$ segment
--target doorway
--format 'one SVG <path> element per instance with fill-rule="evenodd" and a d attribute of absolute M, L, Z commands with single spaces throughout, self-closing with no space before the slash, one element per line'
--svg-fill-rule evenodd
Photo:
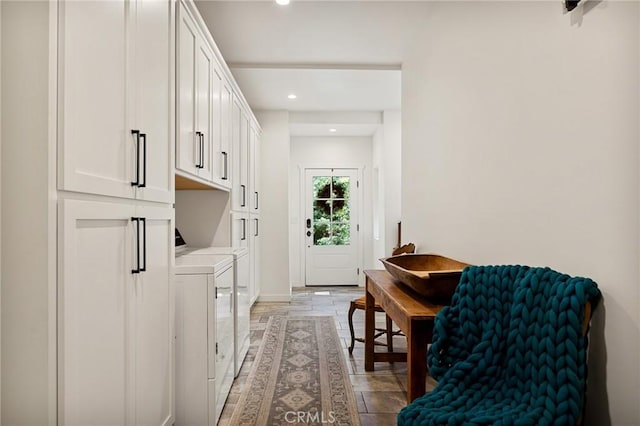
<path fill-rule="evenodd" d="M 335 285 L 357 285 L 359 272 L 359 236 L 358 211 L 359 189 L 358 168 L 307 168 L 305 172 L 304 186 L 305 220 L 305 285 L 310 286 Z"/>

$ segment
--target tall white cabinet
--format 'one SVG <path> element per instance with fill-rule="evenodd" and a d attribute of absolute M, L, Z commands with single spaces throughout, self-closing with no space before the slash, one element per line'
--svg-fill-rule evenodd
<path fill-rule="evenodd" d="M 59 425 L 171 425 L 173 421 L 173 293 L 172 278 L 174 225 L 173 198 L 174 71 L 175 3 L 170 0 L 118 0 L 107 2 L 58 2 L 57 89 L 58 208 L 57 359 L 57 416 Z"/>
<path fill-rule="evenodd" d="M 168 203 L 172 200 L 172 103 L 169 63 L 173 60 L 170 28 L 172 15 L 170 1 L 130 1 L 119 0 L 106 2 L 83 2 L 71 1 L 58 3 L 59 12 L 58 29 L 58 126 L 59 190 L 147 200 Z"/>
<path fill-rule="evenodd" d="M 170 425 L 172 420 L 172 328 L 171 243 L 173 236 L 173 216 L 171 208 L 156 206 L 137 206 L 133 204 L 102 201 L 83 201 L 66 199 L 59 202 L 60 265 L 58 290 L 59 410 L 59 424 L 71 425 L 113 424 L 126 425 Z"/>

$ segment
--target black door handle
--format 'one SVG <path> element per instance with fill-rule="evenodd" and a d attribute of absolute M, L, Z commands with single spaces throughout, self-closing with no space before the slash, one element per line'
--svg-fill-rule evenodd
<path fill-rule="evenodd" d="M 306 225 L 307 229 L 310 229 L 311 227 L 311 219 L 309 218 L 307 219 L 306 220 Z"/>
<path fill-rule="evenodd" d="M 223 180 L 227 180 L 228 178 L 228 153 L 223 151 L 222 154 L 224 158 L 224 173 L 221 179 Z"/>
<path fill-rule="evenodd" d="M 257 218 L 255 218 L 255 231 L 254 235 L 256 238 L 259 234 L 259 219 Z"/>
<path fill-rule="evenodd" d="M 142 217 L 143 218 L 139 218 L 141 223 L 142 223 L 143 235 L 143 264 L 144 265 L 139 268 L 140 272 L 144 272 L 146 271 L 147 259 L 147 245 L 146 218 Z"/>
<path fill-rule="evenodd" d="M 201 166 L 201 159 L 203 155 L 202 152 L 202 140 L 201 135 L 202 133 L 196 130 L 197 155 L 197 157 L 195 166 L 197 169 L 202 167 Z"/>
<path fill-rule="evenodd" d="M 242 190 L 242 198 L 241 207 L 245 207 L 246 205 L 246 186 L 244 185 L 240 185 Z"/>
<path fill-rule="evenodd" d="M 306 235 L 309 237 L 311 236 L 311 231 L 307 231 Z"/>
<path fill-rule="evenodd" d="M 259 196 L 258 192 L 256 190 L 255 192 L 255 210 L 258 210 Z"/>
<path fill-rule="evenodd" d="M 146 187 L 147 175 L 147 141 L 146 136 L 148 136 L 144 133 L 140 133 L 140 140 L 144 142 L 143 159 L 143 182 L 138 184 L 138 187 Z"/>
<path fill-rule="evenodd" d="M 136 217 L 132 217 L 131 220 L 137 224 L 136 229 L 136 268 L 132 270 L 132 274 L 136 274 L 141 272 L 140 265 L 140 218 Z"/>
<path fill-rule="evenodd" d="M 136 143 L 136 174 L 135 181 L 131 181 L 131 186 L 139 186 L 140 184 L 140 180 L 139 182 L 140 176 L 140 134 L 139 130 L 131 130 L 131 134 L 135 137 Z"/>
<path fill-rule="evenodd" d="M 242 235 L 241 239 L 242 241 L 246 240 L 246 219 L 242 218 L 241 220 L 242 222 Z"/>
<path fill-rule="evenodd" d="M 201 157 L 200 168 L 203 169 L 204 169 L 205 165 L 204 159 L 205 143 L 205 136 L 203 132 L 200 133 L 201 153 Z"/>

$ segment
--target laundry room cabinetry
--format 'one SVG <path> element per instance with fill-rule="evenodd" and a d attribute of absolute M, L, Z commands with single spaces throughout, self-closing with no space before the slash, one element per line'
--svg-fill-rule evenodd
<path fill-rule="evenodd" d="M 58 292 L 58 379 L 59 425 L 92 425 L 99 417 L 102 424 L 170 425 L 172 421 L 173 388 L 172 369 L 172 300 L 171 279 L 173 224 L 173 210 L 165 207 L 94 201 L 60 200 L 59 207 L 60 264 Z"/>
<path fill-rule="evenodd" d="M 117 0 L 105 2 L 85 2 L 71 1 L 58 3 L 58 117 L 58 189 L 62 190 L 163 202 L 172 202 L 173 124 L 173 56 L 172 49 L 173 3 L 169 1 L 131 1 Z"/>
<path fill-rule="evenodd" d="M 250 296 L 251 304 L 255 303 L 260 293 L 260 215 L 250 214 L 250 220 L 249 220 L 251 228 L 249 244 L 250 258 Z"/>
<path fill-rule="evenodd" d="M 223 189 L 231 189 L 230 171 L 231 152 L 229 148 L 230 134 L 230 89 L 219 61 L 207 39 L 197 24 L 194 17 L 184 5 L 180 4 L 178 20 L 177 77 L 178 82 L 177 107 L 177 120 L 176 169 L 190 178 Z"/>

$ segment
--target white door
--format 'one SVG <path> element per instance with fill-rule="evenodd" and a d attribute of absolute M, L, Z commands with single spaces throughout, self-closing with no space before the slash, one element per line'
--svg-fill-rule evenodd
<path fill-rule="evenodd" d="M 131 300 L 133 293 L 134 276 L 132 271 L 137 265 L 134 253 L 135 237 L 135 226 L 131 219 L 134 214 L 134 206 L 126 204 L 87 202 L 63 200 L 60 205 L 60 223 L 61 255 L 59 260 L 60 276 L 58 287 L 58 383 L 59 425 L 89 426 L 101 424 L 118 425 L 132 424 L 133 408 L 129 392 L 132 376 L 128 370 L 128 348 L 131 343 L 127 319 L 132 312 Z"/>
<path fill-rule="evenodd" d="M 131 318 L 130 334 L 133 347 L 133 364 L 136 410 L 135 425 L 172 425 L 172 413 L 173 379 L 172 373 L 173 359 L 172 349 L 173 321 L 170 266 L 174 255 L 170 247 L 175 237 L 173 221 L 173 211 L 172 207 L 138 206 L 136 210 L 136 216 L 144 218 L 142 233 L 142 261 L 145 271 L 135 275 L 133 308 L 136 315 Z"/>
<path fill-rule="evenodd" d="M 178 139 L 176 149 L 176 168 L 192 174 L 197 174 L 198 154 L 198 139 L 195 133 L 196 119 L 196 61 L 199 36 L 195 24 L 182 4 L 179 10 L 177 61 L 177 74 L 178 94 L 177 113 Z"/>
<path fill-rule="evenodd" d="M 249 221 L 250 223 L 250 231 L 249 236 L 250 240 L 249 244 L 250 258 L 250 299 L 252 304 L 256 301 L 260 293 L 260 220 L 258 215 L 250 215 Z"/>
<path fill-rule="evenodd" d="M 130 131 L 132 123 L 128 117 L 130 99 L 127 98 L 128 64 L 127 33 L 130 28 L 130 2 L 121 1 L 60 2 L 59 73 L 60 95 L 58 101 L 58 136 L 60 140 L 59 161 L 59 189 L 133 198 L 136 190 L 131 184 L 135 176 L 134 158 L 136 146 Z"/>
<path fill-rule="evenodd" d="M 212 116 L 212 88 L 213 66 L 213 54 L 203 40 L 200 40 L 197 52 L 197 107 L 196 144 L 197 160 L 198 176 L 209 181 L 213 180 L 212 157 Z"/>
<path fill-rule="evenodd" d="M 136 154 L 141 156 L 140 163 L 141 173 L 139 177 L 138 198 L 163 202 L 172 202 L 171 183 L 174 178 L 173 168 L 175 164 L 170 163 L 173 138 L 171 137 L 172 121 L 170 104 L 174 100 L 171 95 L 172 59 L 172 2 L 164 0 L 144 0 L 135 2 L 135 43 L 133 49 L 133 89 L 135 96 L 135 114 L 133 128 L 142 134 L 142 149 Z"/>
<path fill-rule="evenodd" d="M 357 193 L 358 189 L 358 169 L 336 169 L 305 169 L 305 225 L 304 229 L 306 242 L 305 257 L 305 272 L 306 285 L 358 285 L 358 258 L 359 250 Z"/>

